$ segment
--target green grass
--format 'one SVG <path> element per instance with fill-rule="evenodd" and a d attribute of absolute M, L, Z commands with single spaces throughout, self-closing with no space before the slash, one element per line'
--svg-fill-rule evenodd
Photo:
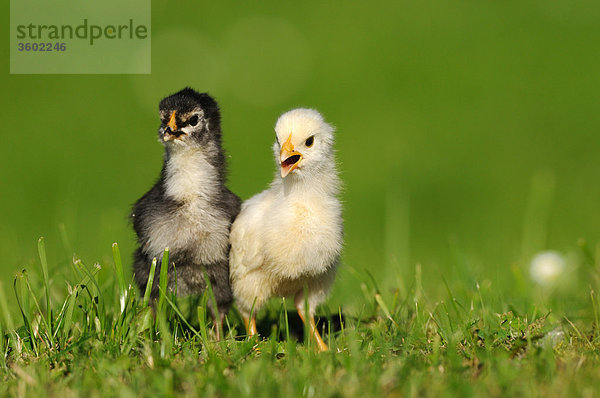
<path fill-rule="evenodd" d="M 417 265 L 410 287 L 381 292 L 375 279 L 365 272 L 360 291 L 362 306 L 354 313 L 324 305 L 320 308 L 320 324 L 331 351 L 318 354 L 310 341 L 306 341 L 296 314 L 288 309 L 284 300 L 274 300 L 257 317 L 262 338 L 245 338 L 241 320 L 235 310 L 229 311 L 223 341 L 216 341 L 206 310 L 210 292 L 197 300 L 179 299 L 161 289 L 155 317 L 148 300 L 125 280 L 118 245 L 113 245 L 114 264 L 89 266 L 74 257 L 70 282 L 50 278 L 43 240 L 39 240 L 40 268 L 17 273 L 13 285 L 22 319 L 15 321 L 6 307 L 6 290 L 0 290 L 1 328 L 0 395 L 29 396 L 231 396 L 531 396 L 592 396 L 600 380 L 600 328 L 597 320 L 600 309 L 596 292 L 600 290 L 600 258 L 581 243 L 577 263 L 591 282 L 587 288 L 562 293 L 558 287 L 546 291 L 540 287 L 519 288 L 517 272 L 513 289 L 497 289 L 486 281 L 472 285 L 470 274 L 445 285 L 446 295 L 434 300 L 423 290 L 421 268 Z"/>

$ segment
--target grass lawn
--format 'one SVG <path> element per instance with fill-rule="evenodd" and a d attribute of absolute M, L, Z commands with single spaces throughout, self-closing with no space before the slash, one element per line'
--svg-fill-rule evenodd
<path fill-rule="evenodd" d="M 304 335 L 298 317 L 283 300 L 275 300 L 257 316 L 261 338 L 245 338 L 241 320 L 235 310 L 230 311 L 225 326 L 226 339 L 216 342 L 205 311 L 210 294 L 196 300 L 177 300 L 170 294 L 160 294 L 154 317 L 148 301 L 125 280 L 118 245 L 113 246 L 114 263 L 91 267 L 74 258 L 69 284 L 54 280 L 46 260 L 44 240 L 39 241 L 40 267 L 17 273 L 13 285 L 22 316 L 13 320 L 6 306 L 8 289 L 1 292 L 2 315 L 1 320 L 0 395 L 27 396 L 295 396 L 319 397 L 330 396 L 595 396 L 600 382 L 600 340 L 598 291 L 600 260 L 582 242 L 577 260 L 590 281 L 589 288 L 566 295 L 559 286 L 522 288 L 515 272 L 515 286 L 496 288 L 490 282 L 469 284 L 469 274 L 444 286 L 446 294 L 438 299 L 429 298 L 421 283 L 421 268 L 418 264 L 409 286 L 382 292 L 367 272 L 359 292 L 363 305 L 352 311 L 323 305 L 318 314 L 330 352 L 318 353 Z M 510 298 L 504 295 L 510 290 L 516 295 Z"/>

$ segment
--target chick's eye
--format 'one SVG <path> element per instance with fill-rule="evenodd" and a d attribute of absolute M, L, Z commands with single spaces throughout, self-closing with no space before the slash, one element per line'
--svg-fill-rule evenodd
<path fill-rule="evenodd" d="M 198 115 L 195 115 L 191 117 L 188 122 L 191 126 L 196 126 L 198 123 L 199 119 Z"/>
<path fill-rule="evenodd" d="M 305 142 L 305 146 L 307 147 L 311 147 L 314 143 L 314 136 L 312 136 L 308 138 Z"/>

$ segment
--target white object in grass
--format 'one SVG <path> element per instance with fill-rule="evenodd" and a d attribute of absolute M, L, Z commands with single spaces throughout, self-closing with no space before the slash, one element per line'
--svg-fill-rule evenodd
<path fill-rule="evenodd" d="M 530 274 L 533 281 L 542 286 L 554 285 L 564 272 L 566 266 L 564 258 L 559 253 L 552 251 L 546 251 L 538 254 L 532 259 L 530 269 Z"/>

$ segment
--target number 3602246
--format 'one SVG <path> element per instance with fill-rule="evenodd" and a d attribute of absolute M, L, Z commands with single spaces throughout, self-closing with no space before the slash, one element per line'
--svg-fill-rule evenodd
<path fill-rule="evenodd" d="M 66 51 L 66 43 L 62 43 L 56 42 L 58 43 L 45 42 L 47 43 L 18 43 L 17 47 L 19 51 L 35 51 L 39 52 L 54 51 Z"/>

